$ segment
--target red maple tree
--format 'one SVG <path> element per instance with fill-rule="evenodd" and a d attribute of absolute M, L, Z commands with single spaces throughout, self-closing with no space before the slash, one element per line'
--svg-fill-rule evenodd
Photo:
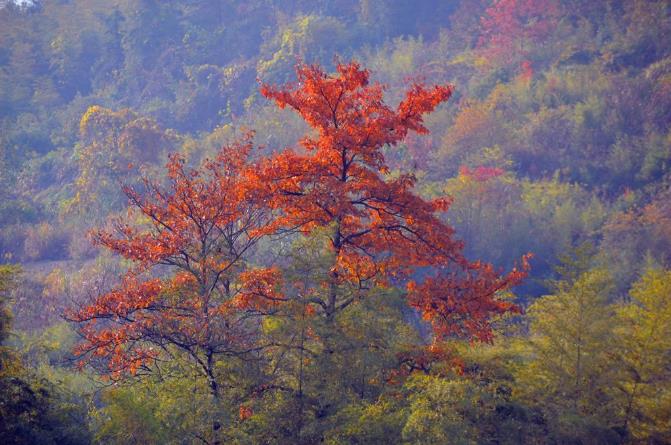
<path fill-rule="evenodd" d="M 524 258 L 523 268 L 502 277 L 491 265 L 467 260 L 462 254 L 463 244 L 455 238 L 454 230 L 439 218 L 449 208 L 450 198 L 425 200 L 414 193 L 415 177 L 409 173 L 391 177 L 382 150 L 386 146 L 393 146 L 403 140 L 409 132 L 428 133 L 422 117 L 449 98 L 454 88 L 448 85 L 428 87 L 418 83 L 412 85 L 398 106 L 391 108 L 383 100 L 384 86 L 369 81 L 369 72 L 356 63 L 338 64 L 336 75 L 329 75 L 317 66 L 298 65 L 298 83 L 282 87 L 263 85 L 261 92 L 280 106 L 293 108 L 315 130 L 302 139 L 302 151 L 289 149 L 264 161 L 257 181 L 270 191 L 272 207 L 283 212 L 277 224 L 309 233 L 318 228 L 328 227 L 330 231 L 330 246 L 335 259 L 322 287 L 328 290 L 323 297 L 314 297 L 311 301 L 328 320 L 352 303 L 363 297 L 371 287 L 406 284 L 409 304 L 420 311 L 431 323 L 438 338 L 455 335 L 483 340 L 491 340 L 490 317 L 515 309 L 513 305 L 496 297 L 500 292 L 518 283 L 524 277 L 527 264 Z"/>
<path fill-rule="evenodd" d="M 151 366 L 164 352 L 182 352 L 197 365 L 207 380 L 213 395 L 217 396 L 216 358 L 223 356 L 242 356 L 260 348 L 253 341 L 259 323 L 254 319 L 270 310 L 280 300 L 274 298 L 278 274 L 274 268 L 251 268 L 248 263 L 250 253 L 262 238 L 273 231 L 272 214 L 264 204 L 265 197 L 248 185 L 249 171 L 257 168 L 249 159 L 251 147 L 250 137 L 241 142 L 223 148 L 216 159 L 205 162 L 201 169 L 188 170 L 182 157 L 173 154 L 168 164 L 168 184 L 165 188 L 148 178 L 144 179 L 145 190 L 141 193 L 133 188 L 123 188 L 134 212 L 126 221 L 115 220 L 112 229 L 93 233 L 94 241 L 131 261 L 133 266 L 123 278 L 120 285 L 69 315 L 79 326 L 84 339 L 76 351 L 84 363 L 104 366 L 113 379 L 139 372 L 151 372 Z M 145 221 L 139 226 L 128 221 Z"/>

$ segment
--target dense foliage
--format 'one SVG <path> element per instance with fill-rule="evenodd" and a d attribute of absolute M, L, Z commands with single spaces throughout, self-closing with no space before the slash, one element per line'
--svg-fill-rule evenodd
<path fill-rule="evenodd" d="M 632 0 L 270 1 L 40 0 L 0 4 L 0 443 L 304 443 L 661 444 L 671 442 L 671 39 L 671 5 L 665 0 Z"/>

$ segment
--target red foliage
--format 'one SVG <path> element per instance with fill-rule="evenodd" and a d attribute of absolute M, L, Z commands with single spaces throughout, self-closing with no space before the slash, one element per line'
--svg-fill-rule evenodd
<path fill-rule="evenodd" d="M 239 408 L 239 418 L 242 422 L 246 420 L 253 416 L 253 411 L 250 407 L 243 405 L 242 404 Z"/>
<path fill-rule="evenodd" d="M 500 168 L 493 167 L 479 166 L 473 169 L 466 166 L 461 166 L 459 172 L 460 175 L 471 178 L 478 182 L 485 182 L 489 180 L 500 176 L 504 174 L 504 170 Z"/>
<path fill-rule="evenodd" d="M 266 161 L 260 173 L 260 182 L 267 183 L 273 197 L 272 206 L 283 211 L 281 225 L 308 233 L 317 227 L 332 227 L 330 241 L 336 260 L 323 287 L 333 289 L 341 285 L 363 290 L 376 286 L 407 283 L 409 303 L 431 321 L 437 336 L 457 335 L 489 340 L 491 336 L 488 320 L 493 315 L 513 310 L 512 304 L 497 299 L 497 293 L 518 283 L 525 274 L 527 263 L 523 261 L 523 268 L 501 277 L 490 265 L 468 261 L 462 254 L 463 244 L 454 237 L 454 230 L 438 217 L 449 208 L 449 199 L 424 200 L 412 192 L 416 178 L 408 174 L 387 178 L 388 168 L 382 150 L 384 146 L 398 144 L 411 131 L 426 133 L 422 117 L 450 97 L 453 88 L 448 85 L 430 87 L 414 83 L 395 110 L 383 102 L 383 86 L 369 83 L 369 73 L 354 63 L 338 65 L 336 75 L 329 75 L 316 66 L 298 66 L 298 83 L 281 88 L 264 85 L 261 92 L 282 107 L 288 106 L 294 109 L 314 128 L 316 136 L 306 136 L 301 142 L 306 151 L 287 150 Z M 321 305 L 328 318 L 351 301 L 337 303 L 334 290 Z M 421 270 L 425 277 L 419 285 L 412 279 Z"/>
<path fill-rule="evenodd" d="M 201 366 L 215 395 L 214 355 L 241 355 L 261 348 L 255 343 L 260 323 L 253 317 L 264 316 L 286 299 L 281 292 L 282 277 L 278 268 L 250 268 L 245 259 L 261 238 L 282 231 L 299 231 L 307 234 L 320 227 L 328 228 L 335 261 L 320 287 L 329 294 L 309 296 L 309 316 L 317 306 L 328 320 L 375 286 L 407 285 L 409 303 L 431 322 L 437 337 L 456 336 L 487 341 L 491 339 L 490 317 L 516 309 L 512 304 L 498 299 L 498 294 L 521 281 L 528 264 L 502 277 L 491 265 L 469 261 L 462 255 L 463 244 L 455 238 L 453 229 L 439 218 L 451 201 L 446 198 L 426 200 L 413 193 L 416 178 L 408 174 L 390 178 L 382 148 L 402 142 L 410 132 L 427 133 L 422 117 L 450 97 L 453 87 L 413 84 L 395 110 L 384 103 L 382 85 L 369 83 L 369 73 L 354 63 L 338 65 L 336 75 L 327 75 L 317 66 L 298 66 L 298 83 L 281 89 L 264 85 L 261 92 L 282 107 L 293 107 L 315 131 L 301 140 L 304 151 L 288 150 L 256 163 L 249 161 L 250 139 L 223 149 L 215 160 L 207 161 L 200 170 L 187 170 L 183 158 L 173 154 L 168 165 L 169 187 L 165 188 L 145 178 L 145 194 L 128 187 L 124 189 L 143 226 L 117 220 L 112 231 L 94 232 L 95 241 L 131 261 L 134 266 L 117 288 L 70 315 L 79 323 L 85 340 L 76 350 L 88 363 L 105 363 L 114 378 L 144 369 L 166 348 L 178 348 Z M 337 288 L 344 286 L 351 290 L 349 297 L 339 300 Z M 474 171 L 482 177 L 500 174 L 494 169 Z"/>
<path fill-rule="evenodd" d="M 178 347 L 206 368 L 209 357 L 218 354 L 236 354 L 253 347 L 251 343 L 256 325 L 245 321 L 249 314 L 266 312 L 281 299 L 276 290 L 279 277 L 275 269 L 248 270 L 245 260 L 248 253 L 260 239 L 274 230 L 270 213 L 264 205 L 265 196 L 248 184 L 249 171 L 257 168 L 247 161 L 252 144 L 246 140 L 223 149 L 215 160 L 207 161 L 200 170 L 187 170 L 181 157 L 173 154 L 168 165 L 169 188 L 164 188 L 148 179 L 144 179 L 145 193 L 129 188 L 124 189 L 134 210 L 146 222 L 141 228 L 122 221 L 115 221 L 113 230 L 94 232 L 94 241 L 132 261 L 134 267 L 127 274 L 121 285 L 69 315 L 78 322 L 85 341 L 76 349 L 86 362 L 105 365 L 114 378 L 128 372 L 133 374 L 149 365 L 163 348 Z M 172 275 L 157 278 L 161 270 L 172 270 Z"/>
<path fill-rule="evenodd" d="M 520 67 L 520 73 L 519 78 L 525 82 L 530 82 L 533 77 L 534 72 L 533 69 L 531 62 L 527 60 L 525 60 L 521 62 Z"/>
<path fill-rule="evenodd" d="M 481 19 L 482 30 L 479 45 L 487 49 L 486 53 L 489 57 L 499 60 L 504 58 L 510 60 L 512 54 L 525 55 L 529 46 L 541 43 L 551 32 L 556 26 L 559 16 L 559 3 L 555 0 L 495 0 Z"/>

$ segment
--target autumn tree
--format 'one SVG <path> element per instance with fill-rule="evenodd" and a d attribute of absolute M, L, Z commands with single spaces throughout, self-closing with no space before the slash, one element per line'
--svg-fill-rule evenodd
<path fill-rule="evenodd" d="M 453 89 L 449 84 L 429 87 L 419 83 L 413 84 L 397 107 L 393 108 L 384 102 L 382 85 L 369 82 L 369 72 L 354 62 L 338 64 L 336 75 L 326 74 L 319 66 L 298 65 L 298 83 L 281 87 L 263 85 L 261 92 L 280 106 L 293 108 L 314 130 L 301 140 L 303 151 L 289 149 L 267 160 L 259 176 L 273 193 L 272 206 L 283 211 L 279 224 L 309 234 L 317 228 L 328 227 L 333 263 L 322 279 L 323 293 L 314 296 L 311 303 L 324 318 L 330 321 L 341 311 L 364 297 L 371 288 L 403 284 L 407 287 L 409 304 L 430 321 L 437 337 L 454 336 L 491 340 L 489 317 L 514 309 L 511 304 L 497 299 L 498 292 L 509 288 L 520 280 L 524 274 L 520 269 L 502 277 L 491 265 L 466 260 L 462 253 L 463 245 L 456 237 L 453 229 L 440 219 L 440 214 L 449 208 L 450 199 L 425 200 L 414 193 L 415 177 L 411 174 L 391 175 L 381 148 L 396 145 L 410 132 L 428 133 L 422 118 L 451 96 Z"/>
<path fill-rule="evenodd" d="M 525 55 L 531 44 L 537 44 L 547 38 L 554 29 L 559 18 L 560 4 L 554 0 L 495 0 L 481 19 L 482 33 L 480 40 L 480 46 L 486 46 L 486 54 L 498 60 L 516 60 L 521 56 Z"/>
<path fill-rule="evenodd" d="M 264 161 L 257 180 L 272 196 L 270 205 L 279 212 L 278 225 L 287 231 L 297 231 L 307 237 L 321 239 L 319 261 L 312 262 L 310 280 L 293 279 L 296 292 L 287 296 L 303 303 L 312 317 L 310 345 L 312 366 L 303 374 L 312 377 L 311 387 L 316 393 L 311 398 L 298 391 L 299 407 L 308 399 L 306 409 L 314 420 L 308 436 L 296 430 L 294 441 L 321 441 L 334 414 L 343 408 L 344 394 L 359 394 L 360 399 L 377 394 L 375 386 L 367 383 L 368 379 L 380 379 L 380 368 L 385 360 L 384 356 L 374 365 L 364 358 L 377 355 L 385 342 L 357 338 L 355 332 L 375 332 L 365 327 L 362 317 L 384 323 L 375 313 L 361 307 L 366 300 L 377 298 L 394 288 L 405 288 L 407 303 L 432 324 L 436 339 L 458 337 L 488 341 L 492 336 L 489 320 L 492 316 L 514 310 L 510 302 L 498 299 L 498 294 L 516 284 L 525 273 L 522 269 L 502 277 L 491 265 L 467 260 L 452 228 L 440 219 L 449 206 L 449 198 L 426 200 L 414 193 L 415 177 L 411 174 L 391 175 L 383 150 L 401 143 L 410 132 L 428 133 L 422 118 L 453 94 L 450 85 L 429 86 L 414 83 L 396 108 L 384 103 L 384 86 L 369 82 L 369 72 L 354 62 L 340 64 L 332 76 L 313 64 L 297 66 L 298 82 L 282 87 L 263 85 L 262 94 L 275 101 L 280 108 L 288 107 L 296 111 L 312 129 L 301 141 L 299 148 L 286 150 Z M 408 370 L 427 369 L 431 360 L 441 357 L 429 350 L 418 353 L 416 346 L 407 344 L 412 353 L 399 355 L 395 366 Z M 379 299 L 378 315 L 384 311 L 384 299 Z M 356 368 L 363 381 L 350 378 Z M 342 388 L 339 395 L 331 392 L 334 387 Z M 303 420 L 302 407 L 296 415 Z"/>
<path fill-rule="evenodd" d="M 247 171 L 256 167 L 248 159 L 252 146 L 248 139 L 222 149 L 216 159 L 207 161 L 197 170 L 188 170 L 182 157 L 173 154 L 168 165 L 168 186 L 162 186 L 148 177 L 144 179 L 144 190 L 128 187 L 123 188 L 131 204 L 131 217 L 114 221 L 110 230 L 93 232 L 94 241 L 133 263 L 118 286 L 70 314 L 70 318 L 77 322 L 83 339 L 76 351 L 82 363 L 97 366 L 113 379 L 162 370 L 160 365 L 176 355 L 194 366 L 216 400 L 220 397 L 222 388 L 221 359 L 251 359 L 262 347 L 255 342 L 259 315 L 269 311 L 274 303 L 272 294 L 277 276 L 275 269 L 252 267 L 249 262 L 253 249 L 272 228 L 271 216 L 258 193 L 246 185 Z"/>

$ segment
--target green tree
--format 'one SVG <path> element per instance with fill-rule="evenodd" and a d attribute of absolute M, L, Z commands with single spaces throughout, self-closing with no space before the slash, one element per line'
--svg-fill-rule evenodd
<path fill-rule="evenodd" d="M 161 129 L 154 119 L 141 117 L 129 109 L 114 111 L 97 105 L 89 107 L 81 118 L 79 126 L 80 142 L 77 148 L 79 175 L 75 181 L 75 197 L 65 206 L 86 216 L 89 222 L 91 217 L 104 217 L 108 212 L 122 209 L 126 200 L 120 190 L 120 184 L 138 181 L 138 167 L 143 166 L 147 167 L 160 163 L 163 159 L 162 155 L 170 150 L 177 141 L 174 133 Z"/>
<path fill-rule="evenodd" d="M 617 313 L 616 342 L 618 353 L 617 359 L 622 371 L 618 386 L 622 396 L 621 409 L 622 426 L 631 436 L 632 443 L 671 443 L 671 419 L 668 415 L 671 411 L 671 370 L 669 363 L 671 352 L 671 271 L 649 268 L 631 290 L 631 302 L 618 308 Z"/>
<path fill-rule="evenodd" d="M 10 333 L 11 316 L 6 306 L 9 299 L 9 291 L 16 286 L 21 272 L 19 267 L 10 265 L 0 265 L 0 443 L 11 445 L 53 445 L 66 443 L 74 445 L 90 443 L 89 432 L 85 422 L 85 411 L 80 400 L 70 397 L 66 390 L 55 383 L 43 378 L 31 367 L 26 366 L 22 357 L 15 348 L 3 345 Z"/>
<path fill-rule="evenodd" d="M 605 269 L 589 269 L 589 246 L 584 245 L 576 249 L 574 255 L 564 258 L 563 265 L 558 268 L 562 278 L 552 283 L 554 293 L 538 299 L 527 309 L 530 320 L 530 362 L 518 370 L 517 377 L 517 390 L 522 400 L 532 403 L 538 403 L 557 440 L 592 440 L 597 434 L 606 443 L 619 440 L 617 434 L 610 427 L 617 426 L 615 418 L 616 410 L 610 392 L 615 380 L 616 372 L 610 352 L 614 339 L 612 331 L 614 318 L 613 309 L 608 303 L 613 287 L 613 279 Z"/>

